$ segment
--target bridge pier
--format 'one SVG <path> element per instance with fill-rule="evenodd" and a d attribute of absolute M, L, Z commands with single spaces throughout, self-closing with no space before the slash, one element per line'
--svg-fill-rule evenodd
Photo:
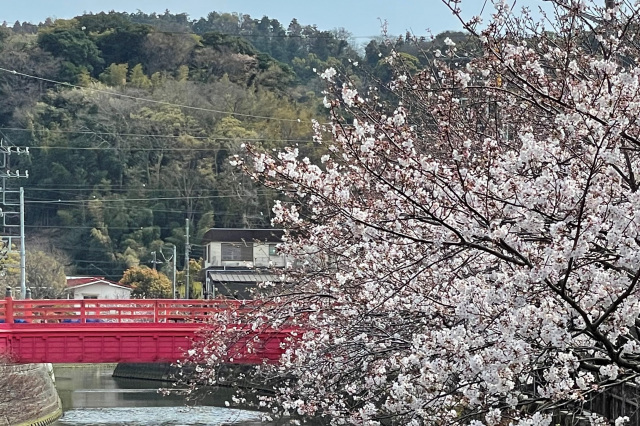
<path fill-rule="evenodd" d="M 48 364 L 36 364 L 20 365 L 0 363 L 0 425 L 40 424 L 45 425 L 52 423 L 62 416 L 62 408 Z"/>

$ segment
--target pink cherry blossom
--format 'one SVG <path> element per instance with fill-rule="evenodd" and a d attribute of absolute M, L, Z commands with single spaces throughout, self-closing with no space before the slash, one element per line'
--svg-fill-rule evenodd
<path fill-rule="evenodd" d="M 395 77 L 384 100 L 340 76 L 341 85 L 329 88 L 324 101 L 333 122 L 326 133 L 316 124 L 316 139 L 328 147 L 319 165 L 300 157 L 295 147 L 273 155 L 249 145 L 247 163 L 235 159 L 253 178 L 284 194 L 274 208 L 274 225 L 288 230 L 281 252 L 296 257 L 299 267 L 282 271 L 286 279 L 269 286 L 273 293 L 261 294 L 265 306 L 250 315 L 220 315 L 193 358 L 206 365 L 206 377 L 214 377 L 227 341 L 247 335 L 244 327 L 300 330 L 282 345 L 285 352 L 279 364 L 260 366 L 258 374 L 278 381 L 273 395 L 262 399 L 274 415 L 321 416 L 333 424 L 480 425 L 550 425 L 554 414 L 579 411 L 600 389 L 638 380 L 640 365 L 638 333 L 640 261 L 640 53 L 635 37 L 640 23 L 640 5 L 627 2 L 610 9 L 576 0 L 550 0 L 555 15 L 545 22 L 509 9 L 512 2 L 495 1 L 493 18 L 481 28 L 476 18 L 466 24 L 469 43 L 445 40 L 446 52 L 427 52 L 426 68 L 408 75 L 401 56 L 392 54 Z M 460 9 L 472 1 L 443 0 L 464 23 Z M 331 84 L 338 72 L 329 68 L 321 76 Z M 605 421 L 596 413 L 589 413 L 595 425 Z M 463 55 L 466 44 L 476 49 Z"/>

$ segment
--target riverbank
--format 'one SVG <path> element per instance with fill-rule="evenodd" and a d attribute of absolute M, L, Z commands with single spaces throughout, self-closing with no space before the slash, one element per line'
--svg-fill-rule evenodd
<path fill-rule="evenodd" d="M 64 415 L 54 426 L 76 426 L 100 424 L 107 426 L 139 426 L 160 425 L 164 426 L 185 425 L 219 425 L 256 426 L 260 423 L 261 413 L 250 410 L 228 408 L 224 402 L 232 400 L 232 389 L 220 389 L 195 401 L 189 401 L 179 392 L 164 396 L 157 389 L 172 385 L 165 382 L 112 377 L 115 365 L 89 364 L 86 365 L 55 365 L 56 382 L 59 394 L 64 406 Z"/>
<path fill-rule="evenodd" d="M 28 364 L 24 365 L 0 364 L 0 425 L 24 425 L 45 426 L 51 424 L 62 416 L 62 406 L 61 401 L 57 393 L 50 364 Z"/>
<path fill-rule="evenodd" d="M 114 370 L 113 377 L 119 378 L 148 380 L 164 382 L 186 382 L 193 373 L 192 367 L 187 367 L 181 368 L 168 363 L 118 363 Z M 260 393 L 269 394 L 273 392 L 273 383 L 253 381 L 246 378 L 250 377 L 254 366 L 226 364 L 218 367 L 219 376 L 228 378 L 218 382 L 217 386 L 233 388 L 240 388 L 257 390 Z"/>
<path fill-rule="evenodd" d="M 174 382 L 180 375 L 180 369 L 168 363 L 118 363 L 115 367 L 113 374 L 113 377 L 119 378 L 149 380 L 167 382 Z"/>

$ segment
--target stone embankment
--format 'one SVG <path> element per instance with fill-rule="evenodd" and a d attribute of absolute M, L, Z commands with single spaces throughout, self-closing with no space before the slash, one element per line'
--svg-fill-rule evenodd
<path fill-rule="evenodd" d="M 180 376 L 180 369 L 168 363 L 118 363 L 113 373 L 113 377 L 121 378 L 149 380 L 157 381 L 170 382 L 176 381 Z"/>
<path fill-rule="evenodd" d="M 131 379 L 151 380 L 165 382 L 189 382 L 193 377 L 194 372 L 192 366 L 187 366 L 182 369 L 168 363 L 118 363 L 113 373 L 113 377 Z M 247 379 L 254 367 L 250 365 L 243 365 L 228 364 L 218 366 L 218 375 L 227 379 L 218 382 L 217 386 L 252 389 L 262 391 L 271 392 L 273 388 L 273 383 L 251 381 Z"/>
<path fill-rule="evenodd" d="M 9 425 L 25 425 L 44 426 L 52 423 L 62 416 L 62 406 L 55 387 L 52 369 L 50 364 L 36 364 L 14 365 L 0 362 L 0 426 Z"/>

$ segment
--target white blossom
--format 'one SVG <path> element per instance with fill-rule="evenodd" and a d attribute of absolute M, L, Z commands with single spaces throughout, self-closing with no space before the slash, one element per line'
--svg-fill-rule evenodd
<path fill-rule="evenodd" d="M 336 70 L 332 67 L 330 67 L 320 74 L 320 78 L 324 80 L 331 81 L 332 81 L 333 77 L 337 74 Z"/>
<path fill-rule="evenodd" d="M 250 330 L 288 335 L 272 347 L 283 350 L 279 363 L 259 365 L 259 373 L 282 381 L 264 403 L 277 415 L 323 416 L 333 424 L 446 424 L 548 426 L 557 413 L 550 406 L 588 416 L 592 425 L 606 424 L 602 415 L 581 412 L 595 395 L 623 382 L 631 383 L 640 370 L 636 324 L 640 309 L 640 182 L 640 68 L 637 64 L 640 51 L 627 28 L 640 27 L 640 13 L 605 12 L 580 1 L 572 7 L 558 7 L 553 31 L 514 15 L 507 0 L 494 1 L 495 13 L 478 38 L 479 51 L 465 58 L 446 37 L 446 58 L 438 51 L 423 62 L 428 68 L 406 74 L 400 52 L 385 59 L 396 81 L 360 96 L 348 75 L 339 77 L 332 67 L 320 74 L 329 84 L 323 104 L 330 109 L 331 125 L 313 124 L 314 138 L 329 140 L 308 158 L 301 158 L 307 147 L 286 148 L 274 153 L 248 144 L 249 163 L 233 158 L 256 181 L 283 195 L 273 206 L 272 225 L 288 230 L 280 250 L 302 266 L 282 271 L 283 279 L 264 284 L 251 313 L 220 313 L 191 357 L 207 366 L 202 373 L 215 375 L 217 362 L 227 360 L 225 350 L 238 342 L 253 342 Z M 592 17 L 608 18 L 606 31 L 593 24 Z M 461 19 L 457 2 L 448 2 Z M 619 416 L 617 426 L 629 420 Z"/>

